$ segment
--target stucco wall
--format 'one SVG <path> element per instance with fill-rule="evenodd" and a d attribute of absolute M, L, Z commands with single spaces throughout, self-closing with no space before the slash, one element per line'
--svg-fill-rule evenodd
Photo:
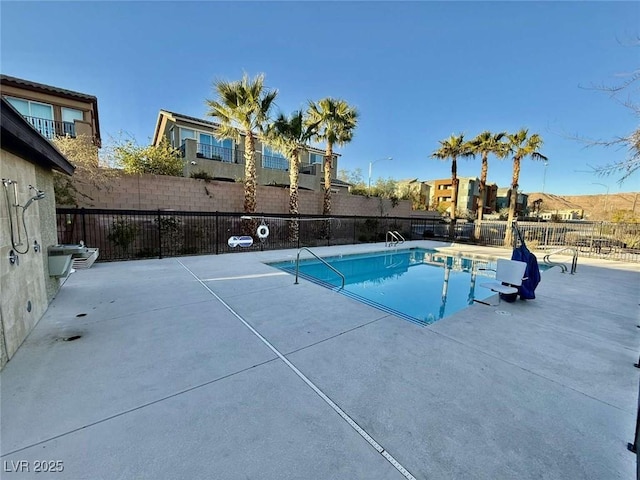
<path fill-rule="evenodd" d="M 9 201 L 7 202 L 4 186 L 0 186 L 0 290 L 0 317 L 2 321 L 2 366 L 12 356 L 44 313 L 50 300 L 58 289 L 58 280 L 49 277 L 46 251 L 48 245 L 56 244 L 55 207 L 51 173 L 3 150 L 0 153 L 0 178 L 18 181 L 18 203 L 23 206 L 31 196 L 27 185 L 31 185 L 46 192 L 46 197 L 31 204 L 25 213 L 26 232 L 28 236 L 28 242 L 22 224 L 21 209 L 17 209 L 23 246 L 12 246 L 11 226 L 8 215 L 13 214 L 14 243 L 17 242 L 17 229 L 15 214 L 13 185 L 9 189 Z M 29 247 L 28 253 L 18 255 L 19 261 L 11 266 L 8 260 L 10 251 L 25 250 L 28 243 Z M 37 253 L 32 246 L 35 239 L 42 247 Z"/>
<path fill-rule="evenodd" d="M 98 190 L 88 185 L 77 184 L 78 189 L 90 198 L 79 195 L 79 207 L 94 208 L 153 210 L 158 209 L 170 209 L 182 211 L 239 212 L 243 210 L 244 193 L 242 183 L 215 181 L 207 182 L 203 180 L 189 178 L 148 175 L 123 175 L 113 180 L 110 187 Z M 410 201 L 400 201 L 397 207 L 392 207 L 391 200 L 339 193 L 332 195 L 332 214 L 337 215 L 351 215 L 374 216 L 384 215 L 409 217 L 412 213 Z M 289 188 L 257 186 L 257 211 L 263 213 L 288 213 Z M 317 215 L 322 213 L 322 193 L 313 191 L 299 191 L 299 213 Z"/>

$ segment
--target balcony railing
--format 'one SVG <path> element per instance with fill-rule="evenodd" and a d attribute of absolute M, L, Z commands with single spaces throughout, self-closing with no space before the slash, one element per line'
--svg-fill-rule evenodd
<path fill-rule="evenodd" d="M 245 151 L 238 148 L 227 148 L 208 144 L 196 143 L 196 156 L 199 158 L 230 163 L 237 163 L 241 164 L 245 163 L 244 155 Z M 254 158 L 256 163 L 263 168 L 268 169 L 272 169 L 284 171 L 288 171 L 289 167 L 289 163 L 287 159 L 280 157 L 264 155 L 259 152 L 255 152 Z M 187 156 L 187 146 L 184 142 L 180 147 L 180 151 L 183 158 Z"/>
<path fill-rule="evenodd" d="M 207 144 L 197 143 L 197 157 L 202 158 L 213 160 L 231 163 L 235 163 L 234 150 L 230 148 L 221 147 Z"/>
<path fill-rule="evenodd" d="M 75 124 L 71 122 L 58 121 L 36 117 L 26 116 L 24 118 L 39 131 L 42 135 L 48 139 L 52 139 L 58 136 L 69 136 L 74 138 L 76 137 Z"/>
<path fill-rule="evenodd" d="M 281 157 L 278 157 L 266 155 L 262 155 L 262 167 L 264 168 L 280 170 L 287 171 L 289 167 L 289 162 L 285 159 Z"/>

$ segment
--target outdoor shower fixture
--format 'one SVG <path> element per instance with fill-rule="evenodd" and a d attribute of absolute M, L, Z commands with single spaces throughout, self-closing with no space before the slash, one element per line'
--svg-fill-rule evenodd
<path fill-rule="evenodd" d="M 23 211 L 27 209 L 33 201 L 42 199 L 46 196 L 45 192 L 39 190 L 31 185 L 29 185 L 29 189 L 34 191 L 35 193 L 27 202 L 23 207 Z"/>
<path fill-rule="evenodd" d="M 22 254 L 26 254 L 29 249 L 29 237 L 26 226 L 25 213 L 28 207 L 35 201 L 43 199 L 46 195 L 44 192 L 28 184 L 29 192 L 33 194 L 27 201 L 24 206 L 20 205 L 18 199 L 18 182 L 8 179 L 2 179 L 2 183 L 5 191 L 6 204 L 9 222 L 12 246 L 17 253 Z M 26 238 L 24 244 L 21 237 L 20 218 L 22 222 L 22 229 Z M 11 204 L 9 191 L 13 185 L 13 204 Z M 22 246 L 27 246 L 24 250 L 18 249 Z M 11 207 L 16 208 L 14 213 Z M 15 221 L 15 230 L 14 227 L 14 219 Z"/>

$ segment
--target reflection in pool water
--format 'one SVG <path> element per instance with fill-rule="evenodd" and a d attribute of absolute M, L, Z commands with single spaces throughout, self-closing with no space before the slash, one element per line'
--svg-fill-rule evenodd
<path fill-rule="evenodd" d="M 443 318 L 472 304 L 474 299 L 484 300 L 492 295 L 491 291 L 475 284 L 477 276 L 493 279 L 495 272 L 483 269 L 495 267 L 495 262 L 490 260 L 447 255 L 434 250 L 418 249 L 405 249 L 363 254 L 329 257 L 323 258 L 345 276 L 345 288 L 340 290 L 341 278 L 316 259 L 300 260 L 300 276 L 388 312 L 395 314 L 412 321 L 427 324 Z M 295 274 L 295 260 L 270 265 Z"/>

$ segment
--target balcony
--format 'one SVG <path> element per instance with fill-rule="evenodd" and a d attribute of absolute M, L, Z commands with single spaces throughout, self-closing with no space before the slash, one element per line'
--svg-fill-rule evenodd
<path fill-rule="evenodd" d="M 196 154 L 197 158 L 202 158 L 217 161 L 232 163 L 239 163 L 237 160 L 233 149 L 206 144 L 198 143 L 197 148 Z"/>
<path fill-rule="evenodd" d="M 210 160 L 229 163 L 244 163 L 244 151 L 237 148 L 227 148 L 208 144 L 196 143 L 196 156 L 197 158 Z M 255 152 L 255 162 L 263 168 L 275 170 L 288 171 L 289 167 L 289 163 L 287 159 L 280 157 L 265 155 Z M 187 157 L 186 141 L 181 147 L 180 150 L 183 157 Z"/>
<path fill-rule="evenodd" d="M 50 140 L 58 136 L 69 136 L 75 138 L 76 136 L 76 131 L 74 122 L 66 122 L 28 116 L 23 117 L 45 137 Z"/>
<path fill-rule="evenodd" d="M 203 171 L 215 179 L 241 181 L 245 175 L 245 151 L 238 147 L 228 148 L 206 144 L 197 143 L 195 139 L 185 139 L 179 149 L 184 160 L 183 176 L 188 177 Z M 255 151 L 254 158 L 256 169 L 258 185 L 288 185 L 289 179 L 289 163 L 285 158 L 264 155 L 259 151 Z M 302 165 L 300 169 L 299 185 L 301 189 L 320 191 L 321 187 L 322 174 L 318 165 Z"/>
<path fill-rule="evenodd" d="M 278 157 L 266 155 L 261 155 L 261 164 L 262 168 L 271 169 L 277 170 L 288 171 L 289 167 L 289 163 L 288 160 L 281 157 Z"/>

